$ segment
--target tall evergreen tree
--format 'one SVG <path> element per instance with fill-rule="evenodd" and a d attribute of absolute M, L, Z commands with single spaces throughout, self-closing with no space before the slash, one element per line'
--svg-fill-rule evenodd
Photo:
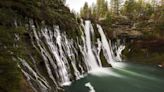
<path fill-rule="evenodd" d="M 119 15 L 120 13 L 121 0 L 111 0 L 111 8 L 112 12 L 116 15 Z"/>
<path fill-rule="evenodd" d="M 103 0 L 97 0 L 97 11 L 98 17 L 102 17 L 106 16 L 106 14 L 108 10 L 108 5 L 107 1 Z"/>
<path fill-rule="evenodd" d="M 84 6 L 81 10 L 80 13 L 81 17 L 85 18 L 89 18 L 91 15 L 91 8 L 89 7 L 87 2 L 85 2 Z"/>
<path fill-rule="evenodd" d="M 133 19 L 135 12 L 135 10 L 136 6 L 135 8 L 136 4 L 135 0 L 126 0 L 124 6 L 124 12 L 123 10 L 124 15 L 130 18 L 131 19 Z"/>

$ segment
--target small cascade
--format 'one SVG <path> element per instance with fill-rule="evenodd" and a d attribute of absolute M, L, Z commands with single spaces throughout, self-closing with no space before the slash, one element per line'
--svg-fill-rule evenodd
<path fill-rule="evenodd" d="M 120 45 L 116 51 L 116 57 L 115 57 L 117 61 L 122 61 L 121 54 L 122 56 L 122 52 L 125 48 L 125 45 Z"/>
<path fill-rule="evenodd" d="M 122 41 L 119 39 L 117 39 L 112 46 L 111 46 L 113 50 L 115 55 L 114 59 L 116 60 L 114 61 L 122 61 L 121 54 L 122 56 L 122 52 L 125 48 L 125 46 L 124 42 L 125 44 L 124 40 Z"/>
<path fill-rule="evenodd" d="M 111 49 L 111 44 L 109 44 L 104 32 L 103 31 L 102 27 L 99 25 L 97 25 L 98 29 L 99 34 L 100 32 L 102 46 L 103 51 L 104 55 L 107 60 L 108 63 L 110 64 L 114 63 L 115 59 L 114 61 L 113 56 L 114 58 L 113 53 Z"/>
<path fill-rule="evenodd" d="M 49 90 L 47 89 L 50 89 L 50 85 L 49 84 L 43 77 L 44 76 L 39 75 L 41 74 L 39 73 L 35 70 L 31 68 L 29 64 L 27 63 L 28 62 L 21 58 L 18 58 L 20 62 L 20 65 L 17 66 L 21 68 L 22 73 L 24 74 L 27 79 L 27 81 L 28 81 L 30 85 L 33 89 L 35 92 L 39 92 L 36 90 L 40 90 L 40 92 L 48 92 Z M 34 81 L 36 83 L 34 86 Z M 25 67 L 23 68 L 20 67 Z"/>

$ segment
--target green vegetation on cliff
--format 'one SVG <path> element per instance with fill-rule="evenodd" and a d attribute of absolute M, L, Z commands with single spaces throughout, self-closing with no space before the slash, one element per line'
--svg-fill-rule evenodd
<path fill-rule="evenodd" d="M 46 25 L 51 27 L 54 25 L 59 25 L 61 30 L 65 30 L 67 34 L 71 34 L 68 36 L 72 37 L 76 34 L 80 34 L 77 32 L 78 26 L 74 14 L 70 13 L 70 12 L 69 8 L 65 7 L 64 4 L 64 0 L 7 0 L 3 1 L 0 1 L 0 92 L 32 92 L 32 89 L 30 88 L 25 80 L 23 75 L 18 67 L 19 60 L 17 59 L 18 57 L 23 58 L 30 64 L 32 64 L 32 59 L 29 57 L 32 56 L 39 62 L 36 63 L 42 65 L 42 58 L 40 57 L 40 53 L 38 53 L 31 43 L 30 34 L 29 24 L 30 20 L 34 20 L 34 24 L 38 29 L 41 27 Z"/>
<path fill-rule="evenodd" d="M 89 6 L 88 5 L 86 2 L 84 6 L 81 10 L 80 15 L 83 19 L 91 19 L 91 20 L 101 24 L 105 30 L 107 34 L 112 32 L 114 31 L 119 34 L 122 33 L 130 33 L 130 31 L 137 31 L 143 34 L 144 37 L 149 37 L 151 38 L 152 36 L 158 38 L 163 38 L 164 32 L 164 1 L 162 0 L 149 0 L 151 1 L 143 0 L 111 0 L 111 2 L 107 2 L 106 0 L 97 0 L 97 2 L 95 5 Z M 120 31 L 121 29 L 121 33 Z"/>

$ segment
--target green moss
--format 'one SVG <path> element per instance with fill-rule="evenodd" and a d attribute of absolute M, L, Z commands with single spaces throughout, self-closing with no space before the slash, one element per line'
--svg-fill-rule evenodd
<path fill-rule="evenodd" d="M 20 89 L 20 80 L 21 74 L 17 66 L 17 62 L 13 61 L 12 57 L 16 56 L 14 54 L 14 53 L 16 50 L 17 49 L 12 46 L 16 43 L 14 39 L 15 30 L 17 29 L 11 28 L 11 29 L 9 28 L 0 26 L 0 90 L 2 90 L 2 92 L 18 92 Z M 17 30 L 18 32 L 21 30 Z"/>
<path fill-rule="evenodd" d="M 28 34 L 24 27 L 16 27 L 18 28 L 10 27 L 0 26 L 0 90 L 3 90 L 3 92 L 20 92 L 21 86 L 22 88 L 20 81 L 22 81 L 22 75 L 20 71 L 17 66 L 17 65 L 19 62 L 20 61 L 15 61 L 11 58 L 15 57 L 14 58 L 20 57 L 26 60 L 31 66 L 32 67 L 34 67 L 31 60 L 30 55 L 34 57 L 37 62 L 41 61 L 40 55 L 35 49 L 32 45 L 30 41 L 30 37 L 26 34 Z M 15 34 L 19 35 L 19 40 L 16 40 L 15 35 Z"/>
<path fill-rule="evenodd" d="M 21 74 L 18 68 L 17 67 L 17 63 L 12 60 L 11 59 L 8 55 L 8 57 L 1 55 L 0 58 L 0 90 L 3 92 L 18 92 L 20 89 L 20 80 Z"/>

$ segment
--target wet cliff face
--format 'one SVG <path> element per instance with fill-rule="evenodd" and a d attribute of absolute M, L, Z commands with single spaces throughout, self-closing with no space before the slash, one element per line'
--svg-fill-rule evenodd
<path fill-rule="evenodd" d="M 123 52 L 124 55 L 127 60 L 132 61 L 143 63 L 150 64 L 159 65 L 163 65 L 164 60 L 163 56 L 164 56 L 163 52 L 164 50 L 164 46 L 163 48 L 164 43 L 163 39 L 144 39 L 140 40 L 134 39 L 130 41 L 129 41 L 126 46 L 126 48 Z"/>
<path fill-rule="evenodd" d="M 78 28 L 77 23 L 75 19 L 75 16 L 71 13 L 70 12 L 68 8 L 64 6 L 63 2 L 59 0 L 47 0 L 43 2 L 41 1 L 43 0 L 29 0 L 31 1 L 23 0 L 9 0 L 1 2 L 0 3 L 0 56 L 0 90 L 3 92 L 18 92 L 23 91 L 32 92 L 33 89 L 32 89 L 27 81 L 28 81 L 28 79 L 23 71 L 22 72 L 18 66 L 22 67 L 23 65 L 26 66 L 31 66 L 31 68 L 25 67 L 23 69 L 28 71 L 28 72 L 32 70 L 37 71 L 36 66 L 42 74 L 42 75 L 46 75 L 48 73 L 44 71 L 46 70 L 44 63 L 43 57 L 41 56 L 41 52 L 40 50 L 36 48 L 32 45 L 37 43 L 36 40 L 37 40 L 34 35 L 33 30 L 34 26 L 38 33 L 41 33 L 41 29 L 45 28 L 46 27 L 49 29 L 53 29 L 53 25 L 57 25 L 60 26 L 61 31 L 66 33 L 64 34 L 71 33 L 75 33 L 70 35 L 71 38 L 71 36 L 76 34 Z M 40 80 L 40 76 L 34 81 L 36 81 Z M 21 63 L 21 61 L 25 61 L 28 63 Z M 44 83 L 39 83 L 46 85 L 44 81 L 40 81 Z M 40 39 L 45 41 L 43 37 L 40 37 L 43 39 Z M 37 76 L 33 75 L 30 77 L 35 77 Z M 56 86 L 54 86 L 54 90 L 56 90 Z M 35 39 L 34 43 L 31 42 Z M 72 79 L 74 79 L 74 76 L 72 76 Z M 53 82 L 50 84 L 54 85 Z M 47 46 L 46 49 L 48 48 Z M 52 80 L 47 80 L 50 81 Z"/>

